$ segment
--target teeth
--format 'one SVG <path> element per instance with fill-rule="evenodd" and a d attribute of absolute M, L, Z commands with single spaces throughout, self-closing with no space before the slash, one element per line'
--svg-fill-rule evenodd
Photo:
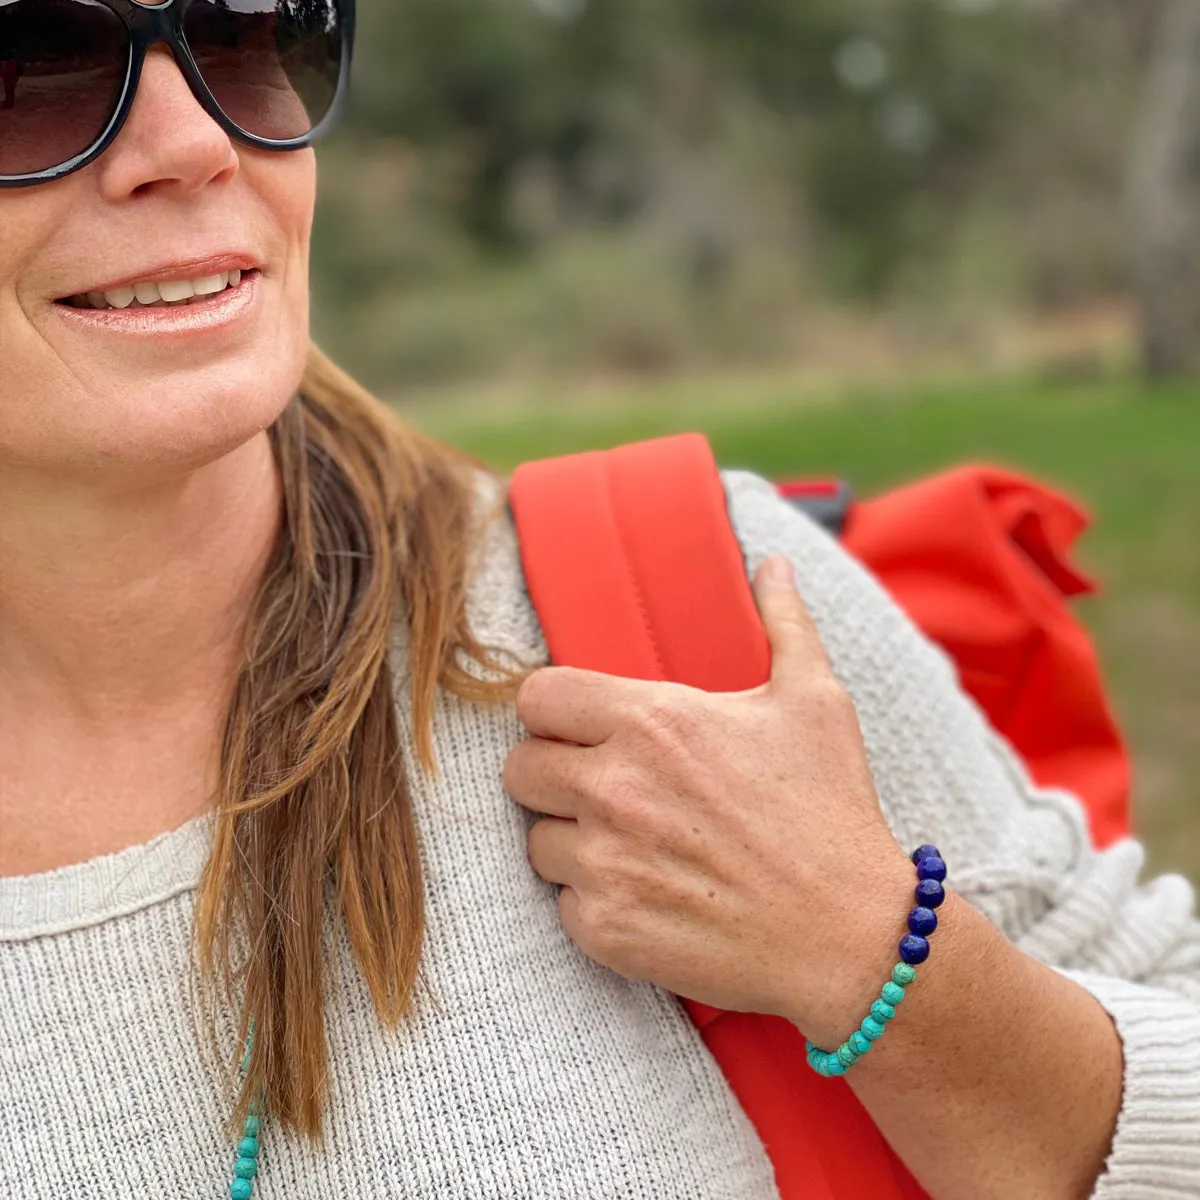
<path fill-rule="evenodd" d="M 122 309 L 129 307 L 136 297 L 135 287 L 126 287 L 104 292 L 104 298 L 109 306 Z"/>
<path fill-rule="evenodd" d="M 173 282 L 165 282 L 158 285 L 158 290 L 161 294 L 163 300 L 170 302 L 185 300 L 196 294 L 191 281 L 175 281 Z"/>
<path fill-rule="evenodd" d="M 189 304 L 193 299 L 215 295 L 231 287 L 239 287 L 244 273 L 240 269 L 192 280 L 159 282 L 147 281 L 105 292 L 90 292 L 69 298 L 74 307 L 102 309 L 111 308 L 126 309 L 136 302 L 140 307 Z"/>

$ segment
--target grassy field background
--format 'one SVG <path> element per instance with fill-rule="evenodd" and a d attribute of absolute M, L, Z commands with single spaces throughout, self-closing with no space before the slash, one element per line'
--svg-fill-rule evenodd
<path fill-rule="evenodd" d="M 1200 882 L 1200 385 L 1155 390 L 1122 378 L 1070 382 L 1036 379 L 839 389 L 780 374 L 590 388 L 540 385 L 530 390 L 471 391 L 406 398 L 399 407 L 407 420 L 505 470 L 524 460 L 698 428 L 710 437 L 722 466 L 749 468 L 770 476 L 840 474 L 862 495 L 963 460 L 990 461 L 1031 472 L 1064 488 L 1092 510 L 1095 524 L 1080 546 L 1079 562 L 1103 581 L 1103 595 L 1081 604 L 1081 614 L 1096 637 L 1107 679 L 1135 758 L 1135 822 L 1150 850 L 1152 870 L 1181 870 Z"/>

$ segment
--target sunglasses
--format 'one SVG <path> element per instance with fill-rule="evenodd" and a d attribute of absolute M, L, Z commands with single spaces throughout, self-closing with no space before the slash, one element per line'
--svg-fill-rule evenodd
<path fill-rule="evenodd" d="M 131 110 L 147 52 L 158 43 L 167 45 L 198 103 L 229 136 L 248 146 L 268 150 L 296 150 L 310 145 L 332 123 L 346 91 L 353 42 L 354 0 L 168 0 L 156 6 L 134 0 L 0 0 L 0 188 L 29 186 L 59 179 L 90 164 L 114 142 Z"/>

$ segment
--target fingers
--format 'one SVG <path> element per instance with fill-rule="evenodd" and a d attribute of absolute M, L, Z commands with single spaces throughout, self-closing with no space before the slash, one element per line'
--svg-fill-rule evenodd
<path fill-rule="evenodd" d="M 528 731 L 537 737 L 569 742 L 584 746 L 597 746 L 608 740 L 616 730 L 622 708 L 639 683 L 596 672 L 567 667 L 549 667 L 533 672 L 522 685 L 516 700 L 516 714 Z"/>
<path fill-rule="evenodd" d="M 772 690 L 786 692 L 811 679 L 814 669 L 829 671 L 829 661 L 814 623 L 796 587 L 793 566 L 785 556 L 775 556 L 764 561 L 754 577 L 754 592 L 772 651 Z"/>
<path fill-rule="evenodd" d="M 589 776 L 594 777 L 599 765 L 594 762 L 595 748 L 531 737 L 519 743 L 510 752 L 503 767 L 502 780 L 505 789 L 515 801 L 533 812 L 577 820 L 588 807 L 590 793 L 587 786 Z"/>
<path fill-rule="evenodd" d="M 578 822 L 547 816 L 534 824 L 529 833 L 527 843 L 528 858 L 536 873 L 547 882 L 570 886 L 577 885 L 582 881 L 578 858 L 578 849 L 580 834 Z"/>

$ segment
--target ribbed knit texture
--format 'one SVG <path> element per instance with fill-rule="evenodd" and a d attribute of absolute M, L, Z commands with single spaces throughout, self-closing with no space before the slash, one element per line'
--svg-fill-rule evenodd
<path fill-rule="evenodd" d="M 436 714 L 435 745 L 442 773 L 436 784 L 412 771 L 428 893 L 427 973 L 438 1004 L 424 1000 L 397 1034 L 381 1032 L 341 931 L 331 930 L 328 1024 L 332 1096 L 325 1147 L 286 1137 L 266 1119 L 257 1196 L 265 1200 L 329 1200 L 336 1196 L 422 1200 L 766 1200 L 776 1194 L 761 1147 L 676 1001 L 647 985 L 629 983 L 584 959 L 559 928 L 554 889 L 537 880 L 525 858 L 528 817 L 501 789 L 501 764 L 522 731 L 511 708 L 488 712 L 443 697 Z M 727 473 L 731 510 L 751 572 L 768 553 L 788 553 L 837 671 L 855 699 L 886 817 L 903 847 L 934 840 L 953 864 L 953 885 L 1027 951 L 1062 969 L 1094 994 L 1116 1020 L 1126 1054 L 1125 1098 L 1115 1144 L 1095 1200 L 1200 1198 L 1200 932 L 1188 883 L 1173 876 L 1138 885 L 1143 854 L 1131 841 L 1098 855 L 1089 848 L 1081 808 L 1067 794 L 1039 791 L 956 686 L 951 668 L 857 565 L 753 475 Z M 196 1044 L 185 984 L 193 888 L 207 850 L 208 822 L 203 817 L 146 845 L 38 876 L 0 880 L 0 1196 L 44 1200 L 227 1197 L 234 1151 L 223 1137 L 225 1081 Z M 473 622 L 484 640 L 525 657 L 545 655 L 544 641 L 525 592 L 511 523 L 498 523 L 470 598 Z M 233 1060 L 233 1025 L 223 1026 Z"/>

